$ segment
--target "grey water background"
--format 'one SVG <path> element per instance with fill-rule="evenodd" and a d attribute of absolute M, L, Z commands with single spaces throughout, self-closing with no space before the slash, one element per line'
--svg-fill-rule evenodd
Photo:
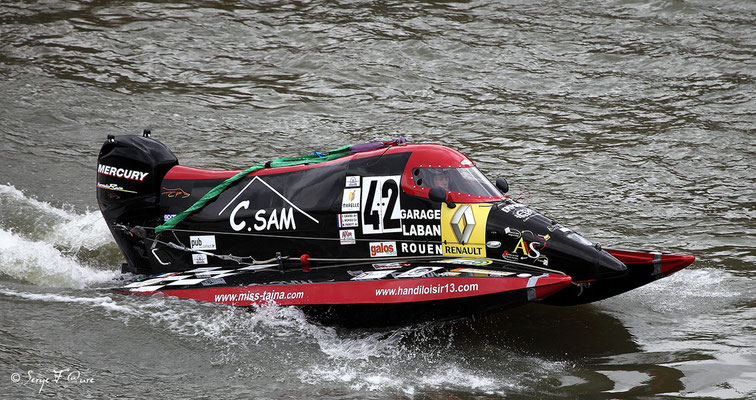
<path fill-rule="evenodd" d="M 756 394 L 756 241 L 756 4 L 752 1 L 460 1 L 49 1 L 0 2 L 0 398 L 339 398 L 343 399 L 650 398 L 753 398 Z M 490 178 L 507 177 L 514 197 L 604 246 L 665 250 L 696 255 L 696 263 L 677 274 L 624 295 L 589 305 L 567 308 L 531 305 L 485 318 L 384 330 L 348 330 L 309 323 L 294 309 L 267 307 L 255 312 L 182 300 L 118 295 L 107 289 L 118 284 L 121 256 L 97 210 L 95 199 L 95 157 L 107 134 L 139 134 L 144 127 L 173 149 L 182 164 L 210 168 L 243 168 L 265 160 L 404 136 L 413 142 L 437 142 L 455 147 L 470 157 Z"/>

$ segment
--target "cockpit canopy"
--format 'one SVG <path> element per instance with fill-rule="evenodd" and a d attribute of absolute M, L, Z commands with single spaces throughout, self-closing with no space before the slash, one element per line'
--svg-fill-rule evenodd
<path fill-rule="evenodd" d="M 424 187 L 428 189 L 438 187 L 451 192 L 466 195 L 488 197 L 500 197 L 501 193 L 477 168 L 472 167 L 452 168 L 414 168 L 412 172 L 415 185 Z"/>
<path fill-rule="evenodd" d="M 446 190 L 448 200 L 455 202 L 480 203 L 502 200 L 505 196 L 481 173 L 467 157 L 457 151 L 444 146 L 427 144 L 407 145 L 413 151 L 402 176 L 402 189 L 408 194 L 420 197 L 428 198 L 430 189 L 436 187 Z"/>

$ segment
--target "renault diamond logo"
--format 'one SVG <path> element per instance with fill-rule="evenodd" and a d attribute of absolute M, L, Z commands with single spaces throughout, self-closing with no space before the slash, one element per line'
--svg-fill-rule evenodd
<path fill-rule="evenodd" d="M 457 240 L 461 244 L 465 245 L 469 241 L 475 225 L 473 211 L 470 205 L 460 205 L 459 207 L 452 217 L 450 224 Z"/>

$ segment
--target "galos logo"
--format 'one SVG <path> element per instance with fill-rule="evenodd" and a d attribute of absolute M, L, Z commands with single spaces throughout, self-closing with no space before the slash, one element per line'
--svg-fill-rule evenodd
<path fill-rule="evenodd" d="M 396 242 L 370 242 L 370 257 L 380 257 L 395 256 L 397 255 L 396 246 Z"/>

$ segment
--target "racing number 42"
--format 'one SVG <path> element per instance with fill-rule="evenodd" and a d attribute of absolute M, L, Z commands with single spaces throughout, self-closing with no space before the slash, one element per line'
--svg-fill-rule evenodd
<path fill-rule="evenodd" d="M 402 176 L 375 177 L 367 177 L 363 178 L 362 203 L 363 234 L 371 234 L 401 232 L 401 224 L 400 187 L 399 183 Z"/>

